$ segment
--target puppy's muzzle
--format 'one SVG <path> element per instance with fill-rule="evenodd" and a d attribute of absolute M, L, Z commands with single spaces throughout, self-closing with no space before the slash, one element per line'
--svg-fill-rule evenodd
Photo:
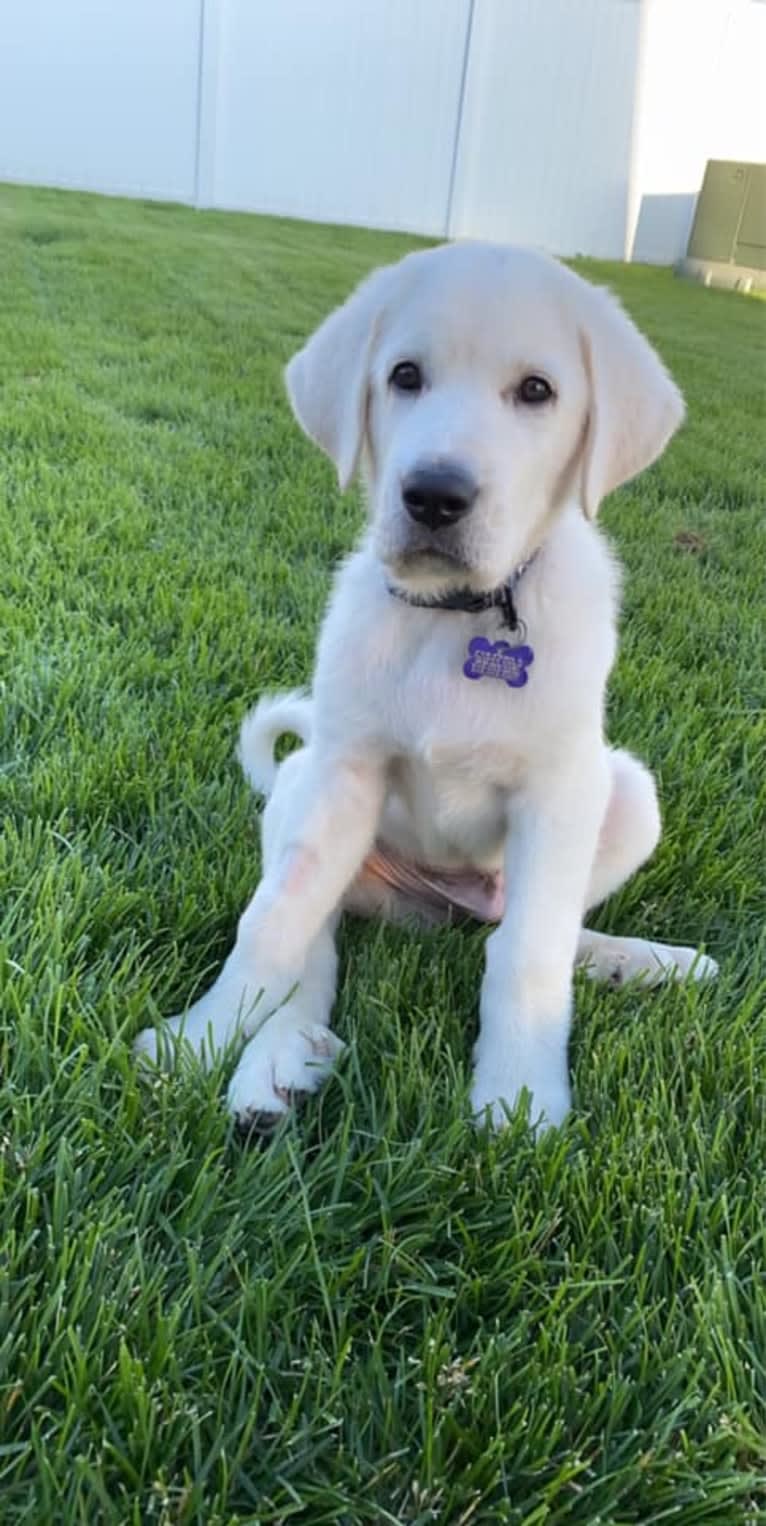
<path fill-rule="evenodd" d="M 470 473 L 457 465 L 447 463 L 413 469 L 402 482 L 402 498 L 408 514 L 417 523 L 434 532 L 450 527 L 469 513 L 478 494 L 478 485 Z"/>

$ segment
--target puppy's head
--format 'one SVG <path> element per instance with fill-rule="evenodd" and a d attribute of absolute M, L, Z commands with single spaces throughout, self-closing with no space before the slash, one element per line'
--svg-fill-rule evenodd
<path fill-rule="evenodd" d="M 646 467 L 659 455 L 684 416 L 681 396 L 653 350 L 612 297 L 541 254 L 489 245 L 459 243 L 408 256 L 398 264 L 375 272 L 319 329 L 287 366 L 286 379 L 292 406 L 301 425 L 335 462 L 342 488 L 348 485 L 361 461 L 368 484 L 375 548 L 392 576 L 411 589 L 439 591 L 458 586 L 485 589 L 497 585 L 542 542 L 555 512 L 575 497 L 591 518 L 605 495 Z"/>

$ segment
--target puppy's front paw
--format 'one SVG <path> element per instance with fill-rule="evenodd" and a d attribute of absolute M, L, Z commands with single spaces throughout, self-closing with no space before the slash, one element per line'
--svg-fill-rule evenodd
<path fill-rule="evenodd" d="M 501 1128 L 508 1124 L 508 1114 L 514 1110 L 526 1092 L 529 1102 L 529 1121 L 539 1135 L 549 1128 L 559 1126 L 567 1116 L 571 1105 L 571 1094 L 567 1076 L 539 1075 L 535 1077 L 518 1069 L 514 1074 L 509 1066 L 493 1064 L 480 1059 L 476 1067 L 471 1093 L 472 1112 L 479 1123 L 486 1120 L 488 1110 L 492 1127 Z"/>
<path fill-rule="evenodd" d="M 168 1069 L 172 1067 L 177 1052 L 179 1041 L 179 1018 L 166 1019 L 155 1027 L 148 1027 L 140 1031 L 133 1044 L 133 1052 L 138 1062 L 148 1062 L 152 1065 Z"/>
<path fill-rule="evenodd" d="M 237 1038 L 251 1033 L 266 1020 L 284 993 L 280 990 L 264 989 L 250 973 L 244 973 L 233 964 L 224 968 L 218 979 L 206 994 L 183 1014 L 167 1019 L 154 1028 L 145 1028 L 135 1041 L 134 1050 L 137 1057 L 171 1070 L 184 1057 L 196 1056 L 205 1068 L 213 1064 L 217 1055 Z"/>
<path fill-rule="evenodd" d="M 229 1087 L 227 1105 L 242 1129 L 269 1132 L 301 1096 L 318 1090 L 329 1075 L 346 1045 L 326 1026 L 306 1020 L 292 1020 L 287 1007 L 275 1015 L 246 1045 Z"/>

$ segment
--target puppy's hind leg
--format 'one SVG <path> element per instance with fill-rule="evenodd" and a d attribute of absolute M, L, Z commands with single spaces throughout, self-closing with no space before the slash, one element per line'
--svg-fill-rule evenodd
<path fill-rule="evenodd" d="M 668 981 L 679 981 L 689 977 L 696 981 L 713 980 L 719 971 L 715 960 L 691 947 L 670 945 L 639 938 L 619 937 L 583 929 L 578 943 L 577 964 L 582 967 L 589 978 L 616 988 L 633 979 L 650 988 Z"/>
<path fill-rule="evenodd" d="M 641 763 L 626 752 L 615 751 L 611 753 L 612 790 L 600 837 L 587 898 L 588 908 L 597 905 L 629 879 L 654 850 L 660 838 L 660 816 L 653 776 Z M 624 938 L 582 929 L 578 943 L 577 962 L 592 979 L 616 987 L 634 978 L 649 986 L 690 976 L 696 980 L 711 979 L 717 974 L 718 966 L 714 960 L 691 947 L 670 945 L 638 938 Z"/>

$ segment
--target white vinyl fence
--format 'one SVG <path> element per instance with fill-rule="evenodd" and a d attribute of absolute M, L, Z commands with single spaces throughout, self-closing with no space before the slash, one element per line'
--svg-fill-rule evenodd
<path fill-rule="evenodd" d="M 537 245 L 561 253 L 671 261 L 683 252 L 707 158 L 766 159 L 766 120 L 760 76 L 766 75 L 766 3 L 762 0 L 0 0 L 0 178 L 446 236 L 494 237 Z"/>

